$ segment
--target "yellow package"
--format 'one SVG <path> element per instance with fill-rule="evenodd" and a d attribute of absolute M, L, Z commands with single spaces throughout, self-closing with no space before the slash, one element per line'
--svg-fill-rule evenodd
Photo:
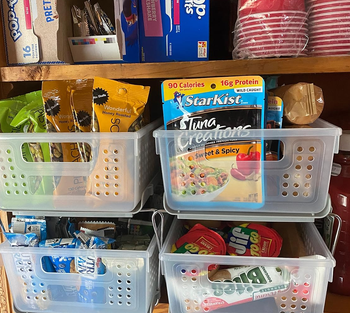
<path fill-rule="evenodd" d="M 148 99 L 150 88 L 145 86 L 128 84 L 103 78 L 96 77 L 94 80 L 93 93 L 93 113 L 92 132 L 133 132 L 139 130 L 142 126 L 142 116 Z"/>
<path fill-rule="evenodd" d="M 47 132 L 77 132 L 70 103 L 72 96 L 72 90 L 76 90 L 77 81 L 44 81 L 42 85 L 42 94 L 44 102 L 45 114 L 47 121 Z M 71 142 L 67 143 L 50 143 L 51 162 L 84 162 L 84 158 L 81 149 L 81 144 L 76 142 Z M 55 189 L 54 193 L 58 195 L 66 195 L 85 194 L 86 190 L 86 181 L 84 177 L 70 176 L 55 177 Z"/>
<path fill-rule="evenodd" d="M 93 79 L 79 79 L 81 80 L 71 81 L 71 89 L 70 104 L 73 115 L 75 128 L 76 132 L 91 132 L 92 114 L 92 99 Z M 79 148 L 82 156 L 85 162 L 89 162 L 91 159 L 91 148 L 89 144 L 79 143 Z"/>

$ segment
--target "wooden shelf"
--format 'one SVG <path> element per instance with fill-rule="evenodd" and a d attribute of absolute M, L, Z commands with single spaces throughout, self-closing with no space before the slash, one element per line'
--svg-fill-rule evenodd
<path fill-rule="evenodd" d="M 350 304 L 350 297 L 342 296 L 337 295 L 328 293 L 327 297 L 326 304 L 324 313 L 347 313 L 349 312 Z M 166 303 L 159 303 L 155 308 L 153 312 L 154 313 L 168 313 L 168 304 Z"/>
<path fill-rule="evenodd" d="M 1 82 L 31 81 L 92 78 L 98 76 L 115 79 L 173 78 L 192 77 L 227 76 L 232 75 L 262 75 L 285 74 L 316 73 L 333 73 L 350 72 L 350 56 L 344 57 L 312 57 L 273 59 L 245 60 L 211 61 L 197 62 L 180 62 L 158 63 L 112 64 L 76 65 L 47 65 L 37 66 L 33 65 L 13 67 L 2 67 L 0 70 Z"/>

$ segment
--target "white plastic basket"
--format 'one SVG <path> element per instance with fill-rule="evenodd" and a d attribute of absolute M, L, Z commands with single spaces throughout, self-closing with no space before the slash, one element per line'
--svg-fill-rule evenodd
<path fill-rule="evenodd" d="M 268 283 L 265 288 L 271 291 L 268 304 L 266 311 L 262 307 L 260 300 L 238 306 L 230 306 L 217 310 L 221 313 L 239 312 L 251 312 L 252 306 L 258 308 L 258 312 L 278 313 L 283 312 L 288 313 L 297 312 L 310 313 L 323 312 L 328 281 L 332 281 L 333 269 L 335 265 L 335 261 L 322 239 L 313 223 L 300 223 L 300 233 L 308 256 L 318 256 L 307 258 L 280 258 L 229 256 L 182 254 L 170 253 L 172 246 L 183 233 L 182 223 L 175 219 L 160 254 L 162 270 L 166 280 L 169 299 L 169 310 L 174 313 L 189 313 L 214 312 L 212 307 L 206 304 L 206 300 L 215 297 L 214 290 L 218 288 L 209 280 L 207 275 L 208 267 L 213 264 L 236 266 L 251 266 L 278 267 L 290 273 L 288 285 L 284 291 L 277 293 L 275 283 Z M 243 285 L 247 294 L 252 283 L 248 283 Z M 217 302 L 221 301 L 221 297 L 217 295 Z"/>
<path fill-rule="evenodd" d="M 333 158 L 333 154 L 338 152 L 341 129 L 318 118 L 311 128 L 289 129 L 255 129 L 237 130 L 228 135 L 226 131 L 213 130 L 191 131 L 169 130 L 159 129 L 154 132 L 157 152 L 161 158 L 162 171 L 165 188 L 165 207 L 168 212 L 186 218 L 190 213 L 195 219 L 195 215 L 206 216 L 205 218 L 214 218 L 221 214 L 231 215 L 231 220 L 236 215 L 260 214 L 266 216 L 278 214 L 282 218 L 292 216 L 294 220 L 299 215 L 314 217 L 326 208 L 328 190 Z M 198 152 L 203 155 L 204 146 L 214 138 L 223 138 L 227 141 L 238 140 L 278 140 L 283 142 L 284 156 L 280 161 L 261 161 L 262 179 L 265 187 L 263 191 L 263 202 L 254 208 L 250 208 L 244 203 L 226 201 L 225 203 L 215 200 L 214 193 L 218 193 L 220 189 L 213 192 L 213 198 L 208 192 L 204 195 L 210 200 L 200 201 L 201 195 L 193 195 L 187 193 L 186 198 L 172 193 L 170 160 L 174 157 L 183 155 L 189 151 L 194 155 Z M 225 187 L 221 187 L 227 197 L 228 193 Z M 210 165 L 211 160 L 207 159 L 205 164 Z M 329 213 L 324 211 L 321 215 L 325 216 Z M 200 165 L 201 161 L 195 161 Z"/>
<path fill-rule="evenodd" d="M 160 212 L 154 211 L 152 218 L 155 234 L 146 251 L 114 250 L 98 249 L 94 250 L 72 249 L 60 249 L 37 247 L 11 247 L 7 240 L 0 245 L 0 251 L 12 294 L 14 307 L 20 312 L 54 312 L 135 313 L 151 313 L 154 307 L 158 303 L 160 296 L 160 284 L 159 249 L 162 245 L 163 238 L 170 226 L 171 219 L 164 217 Z M 100 275 L 96 273 L 90 274 L 47 272 L 44 265 L 45 261 L 43 257 L 54 256 L 73 260 L 80 257 L 86 259 L 88 258 L 94 262 L 100 257 L 106 268 L 105 273 Z M 157 222 L 157 214 L 160 214 L 161 220 Z"/>
<path fill-rule="evenodd" d="M 3 210 L 24 214 L 29 211 L 42 215 L 71 215 L 73 211 L 75 216 L 100 216 L 107 213 L 111 216 L 130 216 L 135 208 L 141 209 L 140 201 L 145 202 L 151 193 L 147 188 L 159 170 L 159 162 L 155 152 L 155 146 L 152 131 L 161 125 L 161 121 L 157 120 L 134 133 L 56 133 L 34 134 L 0 134 L 0 205 Z M 30 163 L 25 161 L 22 156 L 22 144 L 31 142 L 46 143 L 88 143 L 92 150 L 92 158 L 90 162 L 61 163 L 57 162 Z M 58 181 L 63 178 L 78 179 L 84 182 L 85 194 L 53 194 L 53 188 L 48 188 L 40 194 L 31 191 L 34 183 L 37 179 L 44 181 L 48 186 L 54 181 Z"/>

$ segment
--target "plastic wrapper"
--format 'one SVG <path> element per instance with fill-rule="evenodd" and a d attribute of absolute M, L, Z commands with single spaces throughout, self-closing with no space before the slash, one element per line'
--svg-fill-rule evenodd
<path fill-rule="evenodd" d="M 79 79 L 71 82 L 72 86 L 71 91 L 71 97 L 70 104 L 73 115 L 75 128 L 75 132 L 91 132 L 92 116 L 92 99 L 93 79 Z M 78 143 L 80 152 L 85 162 L 89 162 L 91 159 L 91 149 L 90 144 Z"/>
<path fill-rule="evenodd" d="M 86 11 L 87 19 L 90 31 L 90 35 L 100 35 L 101 33 L 100 31 L 98 22 L 92 6 L 90 2 L 91 1 L 85 1 L 84 4 L 85 8 L 84 9 L 85 13 Z"/>
<path fill-rule="evenodd" d="M 315 56 L 340 55 L 348 55 L 350 52 L 350 2 L 336 1 L 322 1 L 317 0 L 313 1 L 307 1 L 309 16 L 308 23 L 309 21 L 309 33 L 310 39 L 308 47 L 309 54 Z"/>
<path fill-rule="evenodd" d="M 261 299 L 268 297 L 275 297 L 276 295 L 285 291 L 290 287 L 290 274 L 288 270 L 275 267 L 253 266 L 243 266 L 241 267 L 236 267 L 220 270 L 210 277 L 214 291 L 214 295 L 205 299 L 201 304 L 202 309 L 206 312 L 234 305 Z"/>
<path fill-rule="evenodd" d="M 46 226 L 46 220 L 36 219 L 21 217 L 13 217 L 11 220 L 11 224 L 10 226 L 11 232 L 16 233 L 24 234 L 31 233 L 35 233 L 37 236 L 39 240 L 46 240 L 47 235 Z"/>
<path fill-rule="evenodd" d="M 73 23 L 73 32 L 75 37 L 83 37 L 90 36 L 90 32 L 86 14 L 87 13 L 76 6 L 74 4 L 71 10 Z"/>
<path fill-rule="evenodd" d="M 92 132 L 133 132 L 139 130 L 143 125 L 143 121 L 142 116 L 148 99 L 150 87 L 143 86 L 124 83 L 103 78 L 96 77 L 94 80 L 93 99 L 93 115 Z"/>
<path fill-rule="evenodd" d="M 98 2 L 97 4 L 94 4 L 94 11 L 98 22 L 101 35 L 114 35 L 116 34 L 115 29 L 111 21 L 107 15 L 101 8 Z"/>
<path fill-rule="evenodd" d="M 283 241 L 279 234 L 273 229 L 259 224 L 248 223 L 237 226 L 232 227 L 228 234 L 227 239 L 227 251 L 229 255 L 243 256 L 266 257 L 277 257 L 280 253 L 282 246 Z"/>
<path fill-rule="evenodd" d="M 270 1 L 263 0 L 253 1 L 241 0 L 238 6 L 238 17 L 235 28 L 235 32 L 233 58 L 256 58 L 271 57 L 294 56 L 303 56 L 307 55 L 308 33 L 307 16 L 304 1 L 300 0 L 276 0 Z"/>
<path fill-rule="evenodd" d="M 47 132 L 74 132 L 78 131 L 75 122 L 71 105 L 72 98 L 74 101 L 74 92 L 78 89 L 80 82 L 79 80 L 63 80 L 61 81 L 44 81 L 42 85 L 42 94 L 45 106 L 45 114 L 47 121 Z M 88 158 L 84 153 L 84 146 L 82 143 L 72 142 L 67 143 L 50 143 L 51 162 L 83 162 Z M 86 192 L 86 182 L 84 177 L 74 176 L 67 176 L 63 177 L 55 177 L 55 188 L 54 193 L 61 195 L 84 195 Z"/>
<path fill-rule="evenodd" d="M 321 114 L 323 110 L 324 106 L 324 99 L 322 89 L 318 87 L 313 84 L 305 83 L 300 83 L 293 85 L 289 85 L 283 86 L 273 90 L 274 94 L 282 99 L 284 104 L 284 118 L 288 123 L 300 125 L 310 124 L 314 122 Z"/>

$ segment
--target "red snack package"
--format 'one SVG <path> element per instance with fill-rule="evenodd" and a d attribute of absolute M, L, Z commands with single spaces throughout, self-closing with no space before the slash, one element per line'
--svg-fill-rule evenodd
<path fill-rule="evenodd" d="M 208 255 L 226 255 L 226 245 L 224 239 L 217 233 L 200 224 L 196 224 L 188 233 L 183 236 L 175 243 L 175 247 L 174 247 L 172 252 L 177 253 L 203 254 Z"/>
<path fill-rule="evenodd" d="M 280 235 L 273 229 L 262 225 L 251 223 L 247 223 L 239 226 L 232 227 L 228 234 L 227 239 L 227 253 L 231 255 L 246 256 L 269 257 L 277 257 L 280 253 L 282 246 L 283 241 Z"/>

